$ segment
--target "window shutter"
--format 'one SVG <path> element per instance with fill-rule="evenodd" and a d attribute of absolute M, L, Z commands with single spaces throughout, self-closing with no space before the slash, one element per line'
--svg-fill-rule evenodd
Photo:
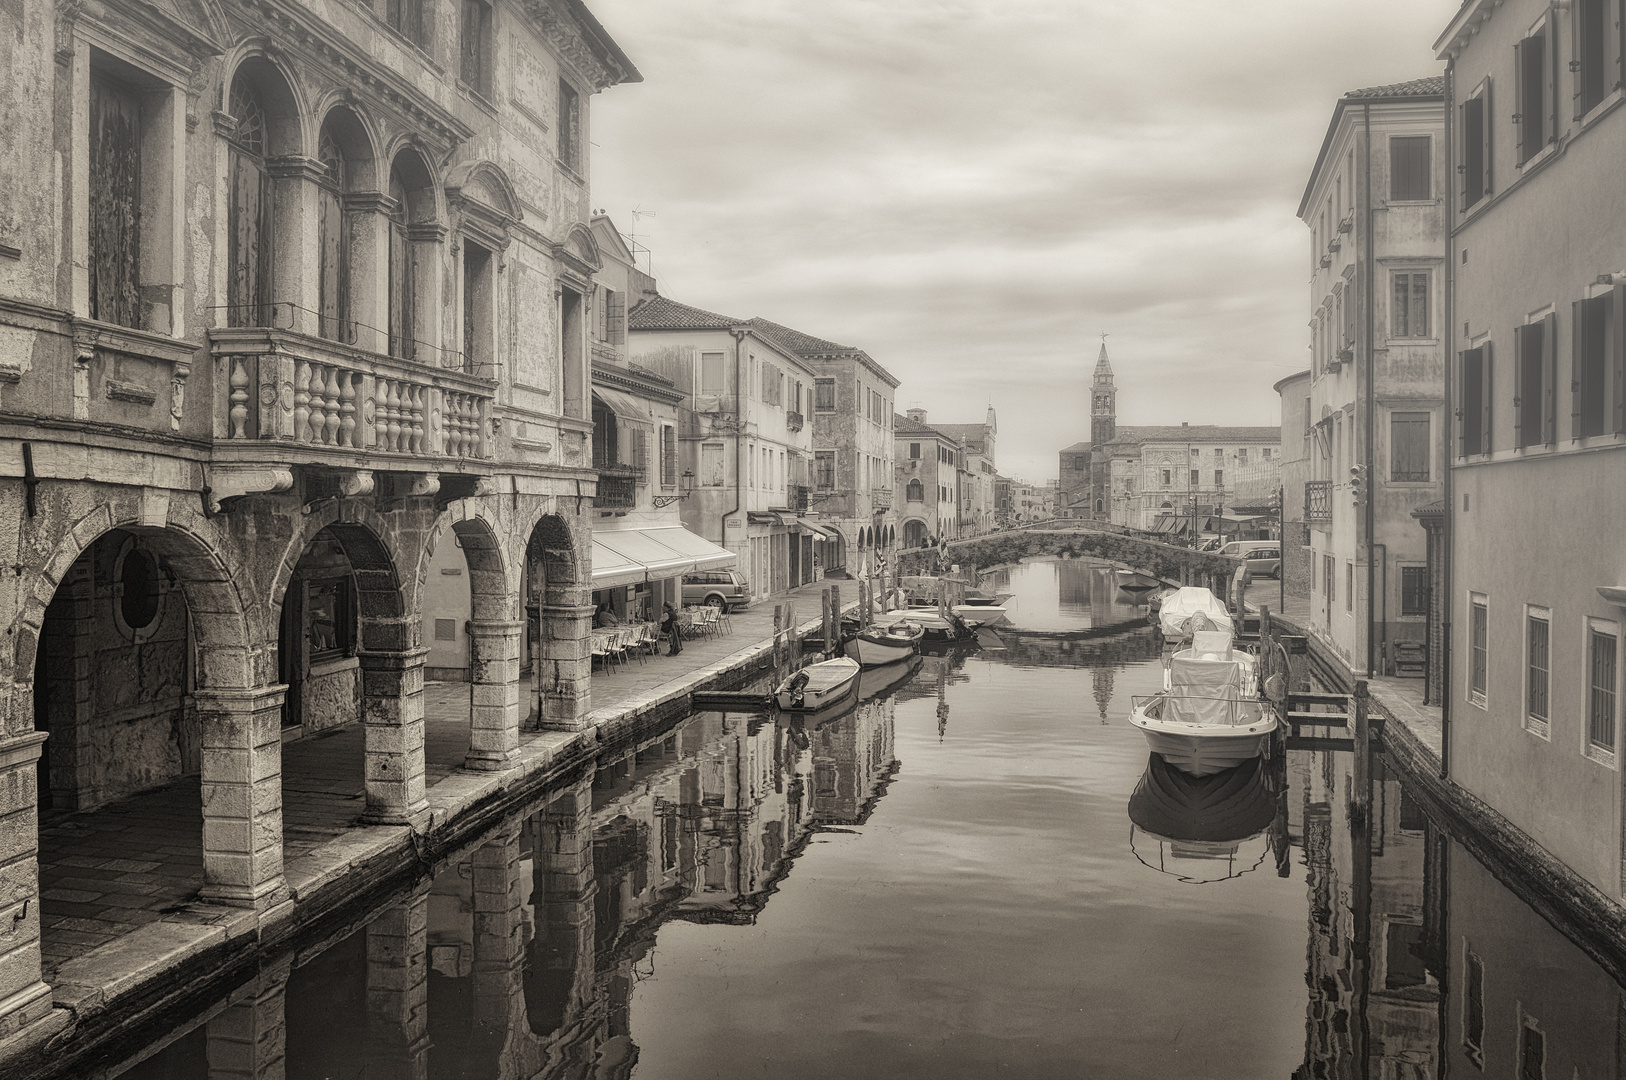
<path fill-rule="evenodd" d="M 1579 433 L 1582 396 L 1583 392 L 1583 373 L 1586 339 L 1584 310 L 1586 302 L 1578 300 L 1572 303 L 1572 378 L 1571 385 L 1572 407 L 1571 416 L 1573 437 Z"/>
<path fill-rule="evenodd" d="M 1572 4 L 1569 20 L 1571 31 L 1572 84 L 1573 121 L 1579 122 L 1584 114 L 1583 94 L 1585 74 L 1581 69 L 1584 59 L 1585 52 L 1583 24 L 1585 20 L 1582 9 L 1583 3 Z"/>
<path fill-rule="evenodd" d="M 1557 441 L 1557 376 L 1556 337 L 1557 315 L 1554 311 L 1543 318 L 1542 329 L 1543 399 L 1542 427 L 1543 442 L 1548 445 L 1555 445 Z"/>
<path fill-rule="evenodd" d="M 1513 333 L 1514 355 L 1514 376 L 1513 417 L 1514 447 L 1521 448 L 1528 443 L 1524 430 L 1524 419 L 1526 404 L 1523 397 L 1526 383 L 1524 372 L 1525 361 L 1524 352 L 1524 327 L 1516 326 Z M 1482 391 L 1482 399 L 1489 396 Z"/>
<path fill-rule="evenodd" d="M 608 296 L 607 314 L 608 326 L 608 339 L 615 344 L 621 344 L 624 339 L 625 331 L 626 299 L 625 294 L 620 291 L 611 291 Z"/>
<path fill-rule="evenodd" d="M 1491 453 L 1492 443 L 1492 434 L 1493 368 L 1492 345 L 1488 340 L 1481 348 L 1481 444 L 1479 452 L 1487 455 Z"/>
<path fill-rule="evenodd" d="M 1458 354 L 1458 376 L 1455 382 L 1453 407 L 1459 444 L 1458 458 L 1466 457 L 1469 451 L 1467 440 L 1467 429 L 1465 411 L 1466 394 L 1465 389 L 1470 350 L 1461 350 Z"/>
<path fill-rule="evenodd" d="M 1545 100 L 1550 121 L 1546 135 L 1549 142 L 1557 142 L 1560 127 L 1559 122 L 1560 115 L 1559 98 L 1557 93 L 1559 57 L 1557 19 L 1550 13 L 1546 27 L 1545 42 L 1547 46 L 1548 60 L 1545 66 Z M 1572 2 L 1570 9 L 1570 19 L 1572 23 L 1579 21 L 1579 13 Z M 1579 76 L 1574 81 L 1579 84 Z"/>
<path fill-rule="evenodd" d="M 1470 194 L 1475 178 L 1470 175 L 1465 162 L 1471 157 L 1467 152 L 1466 138 L 1469 130 L 1467 114 L 1468 110 L 1468 103 L 1464 102 L 1458 109 L 1458 131 L 1463 133 L 1464 140 L 1461 158 L 1464 163 L 1460 168 L 1459 206 L 1464 209 L 1470 205 Z"/>
<path fill-rule="evenodd" d="M 1615 285 L 1611 292 L 1609 360 L 1612 370 L 1614 432 L 1626 431 L 1626 285 Z"/>
<path fill-rule="evenodd" d="M 1524 41 L 1514 44 L 1514 96 L 1513 103 L 1515 111 L 1512 116 L 1517 131 L 1516 160 L 1521 163 L 1529 156 L 1526 150 L 1524 135 L 1525 129 L 1524 118 L 1520 111 L 1524 106 L 1525 98 Z"/>
<path fill-rule="evenodd" d="M 1493 137 L 1493 86 L 1491 80 L 1487 78 L 1484 85 L 1481 112 L 1482 170 L 1482 190 L 1485 197 L 1493 193 L 1493 168 L 1492 159 Z"/>

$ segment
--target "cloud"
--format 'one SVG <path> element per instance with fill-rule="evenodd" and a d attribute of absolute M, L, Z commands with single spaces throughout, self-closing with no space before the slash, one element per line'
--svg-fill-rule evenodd
<path fill-rule="evenodd" d="M 1439 73 L 1429 47 L 1456 7 L 1456 0 L 1233 0 L 826 0 L 594 0 L 592 9 L 644 72 L 645 83 L 615 88 L 593 99 L 593 201 L 647 244 L 664 293 L 708 309 L 761 316 L 866 349 L 903 381 L 897 397 L 946 422 L 976 420 L 990 401 L 1001 413 L 1000 469 L 1035 481 L 1056 475 L 1056 451 L 1087 433 L 1086 381 L 1104 330 L 1118 375 L 1120 422 L 1275 423 L 1280 414 L 1270 383 L 1307 363 L 1308 235 L 1294 213 L 1336 99 L 1345 90 Z"/>

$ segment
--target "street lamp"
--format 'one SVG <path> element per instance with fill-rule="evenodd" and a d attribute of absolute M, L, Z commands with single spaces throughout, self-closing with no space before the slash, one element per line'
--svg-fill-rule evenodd
<path fill-rule="evenodd" d="M 695 473 L 687 469 L 681 474 L 680 483 L 680 494 L 674 495 L 656 495 L 653 499 L 653 504 L 656 509 L 663 508 L 675 502 L 682 501 L 691 495 L 694 490 Z"/>

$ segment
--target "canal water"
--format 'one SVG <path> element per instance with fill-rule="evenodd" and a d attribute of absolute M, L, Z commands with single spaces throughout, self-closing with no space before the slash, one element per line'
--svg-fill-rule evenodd
<path fill-rule="evenodd" d="M 1018 597 L 1010 626 L 886 680 L 853 712 L 813 729 L 772 717 L 702 712 L 617 753 L 351 929 L 304 948 L 107 1071 L 133 1078 L 511 1078 L 1140 1077 L 1599 1077 L 1620 1075 L 1626 1001 L 1617 985 L 1435 824 L 1398 775 L 1377 759 L 1370 817 L 1351 820 L 1352 755 L 1298 750 L 1200 783 L 1163 768 L 1125 720 L 1132 698 L 1160 687 L 1159 643 L 1138 607 L 1096 563 L 1040 560 L 1003 571 L 997 582 Z"/>

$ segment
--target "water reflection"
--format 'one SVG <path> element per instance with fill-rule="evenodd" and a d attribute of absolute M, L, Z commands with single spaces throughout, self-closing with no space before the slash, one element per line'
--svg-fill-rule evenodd
<path fill-rule="evenodd" d="M 1123 719 L 1131 696 L 1161 683 L 1156 644 L 1144 624 L 1071 642 L 1074 654 L 1015 648 L 957 648 L 934 656 L 847 715 L 812 728 L 757 716 L 700 713 L 557 787 L 543 804 L 350 926 L 277 959 L 143 1051 L 125 1075 L 150 1080 L 257 1077 L 503 1080 L 507 1078 L 929 1076 L 1295 1077 L 1346 1080 L 1464 1076 L 1615 1077 L 1626 1006 L 1616 982 L 1436 825 L 1426 806 L 1377 760 L 1368 813 L 1356 813 L 1351 755 L 1297 750 L 1200 781 L 1162 768 Z"/>
<path fill-rule="evenodd" d="M 985 589 L 1011 593 L 1017 600 L 1008 617 L 1009 624 L 1027 630 L 1069 630 L 1106 627 L 1144 617 L 1146 608 L 1131 595 L 1118 588 L 1112 564 L 1090 559 L 1066 559 L 1046 557 L 1025 560 L 1017 566 L 1003 568 L 984 574 L 980 583 Z"/>

